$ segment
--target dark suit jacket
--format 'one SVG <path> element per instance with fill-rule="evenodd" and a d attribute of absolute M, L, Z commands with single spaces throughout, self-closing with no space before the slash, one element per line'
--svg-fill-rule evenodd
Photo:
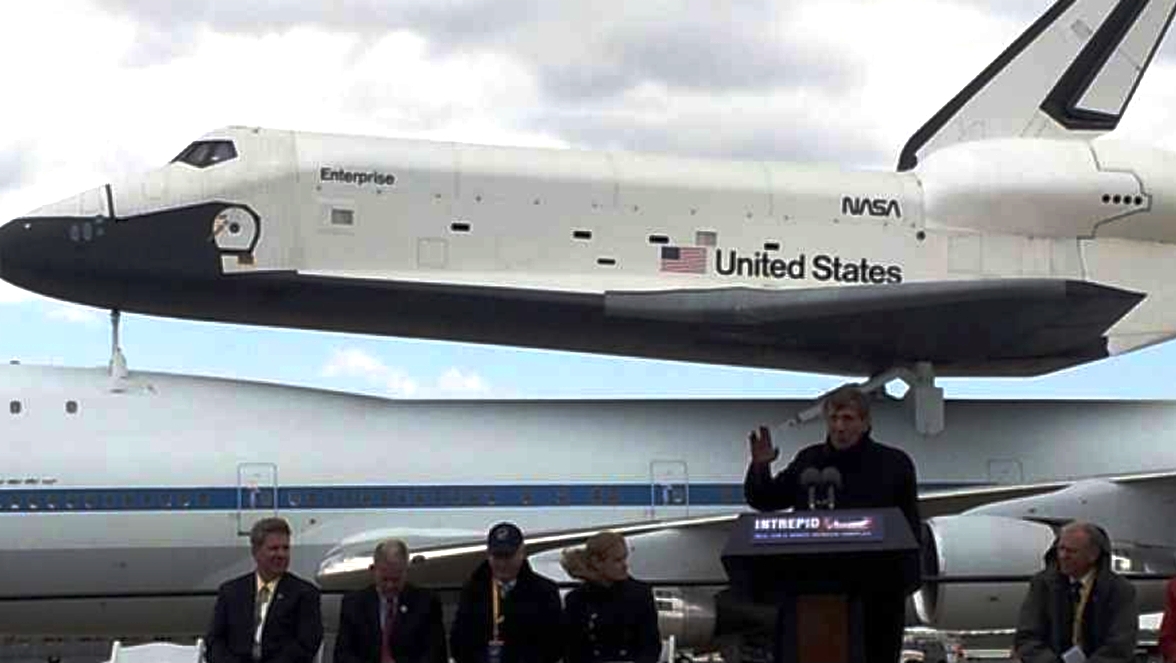
<path fill-rule="evenodd" d="M 313 585 L 290 573 L 286 573 L 279 580 L 269 606 L 262 634 L 261 663 L 310 663 L 318 652 L 323 636 L 319 590 Z M 250 573 L 220 585 L 212 619 L 205 641 L 208 663 L 252 663 L 252 653 L 256 591 L 256 573 Z"/>
<path fill-rule="evenodd" d="M 398 614 L 391 651 L 396 663 L 447 663 L 448 655 L 440 602 L 431 592 L 408 583 L 400 593 Z M 379 663 L 382 628 L 380 617 L 380 596 L 373 585 L 365 589 L 349 593 L 342 600 L 338 635 L 335 644 L 333 662 L 338 663 Z"/>

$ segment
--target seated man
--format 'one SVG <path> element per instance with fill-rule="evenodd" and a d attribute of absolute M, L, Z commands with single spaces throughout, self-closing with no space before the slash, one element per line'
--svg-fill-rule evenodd
<path fill-rule="evenodd" d="M 1022 605 L 1014 640 L 1015 657 L 1026 663 L 1081 663 L 1087 659 L 1101 663 L 1128 663 L 1133 661 L 1138 637 L 1138 608 L 1133 585 L 1110 569 L 1111 551 L 1109 539 L 1101 529 L 1089 523 L 1074 522 L 1063 527 L 1056 543 L 1046 554 L 1046 568 L 1032 578 L 1026 599 Z"/>
<path fill-rule="evenodd" d="M 515 524 L 504 522 L 491 527 L 487 542 L 487 558 L 472 574 L 462 589 L 454 621 L 451 628 L 449 644 L 455 663 L 556 663 L 563 655 L 561 600 L 556 583 L 532 570 L 529 564 L 522 532 Z"/>
<path fill-rule="evenodd" d="M 284 519 L 266 517 L 255 524 L 249 534 L 256 570 L 220 585 L 211 623 L 205 639 L 208 663 L 310 663 L 319 649 L 323 636 L 319 590 L 313 585 L 289 572 L 291 530 Z"/>
<path fill-rule="evenodd" d="M 407 545 L 399 539 L 390 539 L 379 544 L 374 553 L 372 567 L 374 584 L 344 596 L 340 612 L 340 620 L 333 661 L 338 663 L 447 663 L 448 657 L 440 602 L 433 594 L 406 581 L 409 558 Z"/>

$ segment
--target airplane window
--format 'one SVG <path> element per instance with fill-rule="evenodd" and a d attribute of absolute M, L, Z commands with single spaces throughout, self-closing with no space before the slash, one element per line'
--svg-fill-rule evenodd
<path fill-rule="evenodd" d="M 22 408 L 21 405 L 21 401 L 14 400 L 10 402 L 10 413 L 14 415 L 20 414 Z"/>
<path fill-rule="evenodd" d="M 210 156 L 210 163 L 218 163 L 231 160 L 237 156 L 233 143 L 226 141 L 217 141 L 212 149 Z"/>
<path fill-rule="evenodd" d="M 172 163 L 179 162 L 198 168 L 203 168 L 234 159 L 237 155 L 234 144 L 230 141 L 196 141 L 191 144 L 172 159 Z"/>
<path fill-rule="evenodd" d="M 69 414 L 76 414 L 78 410 L 78 402 L 71 400 L 66 402 L 66 412 Z"/>
<path fill-rule="evenodd" d="M 210 501 L 209 495 L 206 493 L 200 493 L 198 496 L 198 502 L 201 507 L 206 507 L 209 505 Z"/>

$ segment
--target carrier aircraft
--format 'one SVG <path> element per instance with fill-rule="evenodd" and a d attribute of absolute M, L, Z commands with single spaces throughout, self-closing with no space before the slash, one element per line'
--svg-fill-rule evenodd
<path fill-rule="evenodd" d="M 245 127 L 217 129 L 183 148 L 170 163 L 140 176 L 96 187 L 13 220 L 0 229 L 0 277 L 40 294 L 109 309 L 194 319 L 499 344 L 864 376 L 904 370 L 910 383 L 926 387 L 938 376 L 1035 376 L 1165 341 L 1176 335 L 1176 287 L 1169 273 L 1176 256 L 1176 153 L 1122 141 L 1113 135 L 1170 24 L 1176 0 L 1059 0 L 908 139 L 893 171 L 862 171 L 782 162 L 706 160 L 620 152 L 495 147 Z M 930 413 L 942 408 L 935 397 L 915 392 Z"/>
<path fill-rule="evenodd" d="M 247 532 L 256 519 L 277 513 L 294 528 L 292 570 L 334 591 L 363 585 L 376 541 L 403 536 L 413 549 L 412 579 L 433 587 L 456 587 L 484 557 L 484 532 L 494 522 L 509 518 L 526 529 L 534 566 L 558 578 L 558 551 L 607 526 L 627 533 L 634 576 L 657 583 L 663 635 L 676 634 L 681 647 L 715 646 L 715 595 L 727 581 L 719 557 L 734 515 L 745 510 L 741 484 L 748 460 L 747 430 L 808 405 L 802 400 L 402 401 L 275 385 L 178 375 L 0 364 L 0 569 L 0 637 L 192 637 L 206 627 L 217 584 L 252 568 Z M 1163 402 L 948 401 L 952 425 L 937 437 L 919 434 L 907 413 L 908 403 L 877 394 L 873 408 L 875 436 L 909 451 L 918 467 L 928 575 L 936 576 L 1027 575 L 1038 570 L 1058 524 L 1080 517 L 1104 524 L 1114 539 L 1116 569 L 1141 573 L 1176 573 L 1176 523 L 1166 515 L 1176 494 L 1176 471 L 1176 448 L 1155 442 L 1176 426 L 1176 404 Z M 910 601 L 911 624 L 968 630 L 1011 627 L 1027 582 L 975 584 L 927 583 Z M 776 429 L 783 459 L 824 434 L 816 421 Z M 1164 590 L 1159 582 L 1138 583 L 1143 611 L 1161 610 Z M 338 615 L 338 593 L 323 600 L 328 633 Z"/>

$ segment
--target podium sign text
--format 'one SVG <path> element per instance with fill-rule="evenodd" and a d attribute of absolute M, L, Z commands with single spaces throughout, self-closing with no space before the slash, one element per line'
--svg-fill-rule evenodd
<path fill-rule="evenodd" d="M 830 543 L 840 541 L 862 542 L 867 541 L 881 541 L 884 537 L 883 520 L 875 515 L 846 512 L 807 512 L 800 514 L 768 515 L 755 517 L 750 530 L 750 544 L 783 544 L 807 542 Z"/>

